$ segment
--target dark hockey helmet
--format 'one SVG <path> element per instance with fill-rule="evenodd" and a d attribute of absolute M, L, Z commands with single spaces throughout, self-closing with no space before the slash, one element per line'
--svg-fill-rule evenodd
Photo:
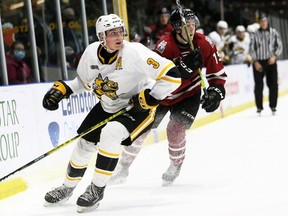
<path fill-rule="evenodd" d="M 180 13 L 178 9 L 174 9 L 176 10 L 172 11 L 170 18 L 170 22 L 173 27 L 175 31 L 181 30 L 182 23 Z M 185 17 L 186 21 L 190 19 L 194 20 L 196 29 L 200 27 L 200 22 L 198 18 L 192 10 L 185 8 L 186 9 L 182 9 L 184 17 Z"/>

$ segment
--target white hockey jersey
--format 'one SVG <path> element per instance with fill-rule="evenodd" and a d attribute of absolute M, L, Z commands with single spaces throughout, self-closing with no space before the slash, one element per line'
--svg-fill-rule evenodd
<path fill-rule="evenodd" d="M 251 57 L 249 53 L 250 39 L 250 38 L 249 34 L 245 32 L 245 35 L 243 40 L 239 40 L 236 36 L 237 35 L 233 35 L 230 39 L 228 43 L 231 44 L 232 44 L 232 49 L 230 54 L 231 64 L 240 64 L 245 62 L 252 58 Z"/>
<path fill-rule="evenodd" d="M 216 31 L 214 31 L 209 34 L 208 35 L 208 36 L 214 43 L 218 50 L 223 50 L 224 48 L 225 43 L 224 38 L 225 37 L 221 37 Z"/>
<path fill-rule="evenodd" d="M 217 33 L 217 31 L 212 31 L 212 32 L 208 34 L 208 36 L 212 41 L 215 45 L 217 49 L 219 55 L 222 60 L 225 56 L 225 50 L 224 52 L 226 41 L 227 40 L 226 37 L 222 36 Z"/>
<path fill-rule="evenodd" d="M 93 90 L 99 99 L 103 108 L 106 112 L 113 113 L 128 106 L 129 99 L 134 95 L 138 93 L 145 88 L 153 81 L 153 85 L 151 89 L 150 95 L 159 100 L 161 100 L 165 98 L 181 84 L 181 77 L 173 77 L 166 74 L 171 68 L 175 67 L 173 62 L 161 56 L 139 43 L 128 42 L 124 40 L 122 49 L 118 51 L 117 59 L 111 64 L 102 64 L 97 55 L 97 50 L 100 45 L 100 42 L 95 42 L 89 45 L 85 50 L 81 58 L 77 68 L 77 76 L 69 85 L 73 92 L 80 92 L 85 90 Z"/>

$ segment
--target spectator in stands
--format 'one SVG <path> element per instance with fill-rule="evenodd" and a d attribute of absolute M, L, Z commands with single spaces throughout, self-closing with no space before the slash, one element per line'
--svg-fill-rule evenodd
<path fill-rule="evenodd" d="M 279 34 L 277 30 L 269 26 L 268 17 L 263 13 L 260 18 L 260 28 L 255 32 L 254 37 L 250 45 L 250 51 L 253 61 L 253 72 L 255 84 L 254 92 L 257 111 L 260 114 L 263 109 L 263 89 L 264 87 L 263 80 L 266 75 L 266 80 L 269 91 L 269 106 L 271 110 L 273 115 L 276 113 L 277 102 L 278 96 L 278 77 L 277 62 L 277 58 L 282 52 L 282 41 Z"/>
<path fill-rule="evenodd" d="M 30 42 L 29 42 L 28 19 L 25 17 L 21 17 L 20 19 L 19 17 L 18 26 L 18 30 L 16 34 L 15 35 L 15 40 L 20 41 L 23 43 L 26 49 L 29 47 Z"/>
<path fill-rule="evenodd" d="M 249 66 L 252 62 L 252 59 L 250 55 L 249 50 L 250 40 L 249 33 L 247 33 L 244 26 L 243 25 L 239 25 L 236 27 L 235 34 L 236 35 L 232 35 L 228 42 L 230 54 L 231 64 L 238 64 L 247 63 Z"/>
<path fill-rule="evenodd" d="M 208 36 L 213 42 L 216 46 L 221 59 L 222 59 L 223 64 L 225 65 L 229 64 L 229 56 L 226 50 L 227 41 L 226 34 L 228 29 L 228 25 L 226 21 L 221 20 L 217 22 L 216 30 L 208 34 Z"/>
<path fill-rule="evenodd" d="M 149 47 L 151 45 L 151 41 L 147 39 L 149 39 L 150 38 L 146 38 L 136 32 L 132 32 L 131 34 L 130 32 L 130 41 L 133 42 L 138 42 L 142 44 L 147 47 Z"/>
<path fill-rule="evenodd" d="M 23 43 L 19 41 L 15 41 L 11 46 L 11 47 L 10 51 L 6 54 L 6 62 L 7 66 L 8 80 L 9 84 L 23 84 L 30 83 L 34 82 L 34 80 L 29 67 L 23 60 L 25 57 L 25 48 Z"/>
<path fill-rule="evenodd" d="M 136 32 L 132 32 L 131 34 L 130 32 L 130 41 L 133 42 L 140 42 L 140 44 L 143 39 L 143 36 L 142 36 Z"/>
<path fill-rule="evenodd" d="M 66 46 L 65 48 L 65 52 L 66 60 L 67 68 L 69 68 L 69 69 L 77 67 L 75 63 L 76 63 L 76 56 L 73 48 L 69 46 Z"/>
<path fill-rule="evenodd" d="M 153 48 L 154 48 L 154 46 L 157 42 L 160 39 L 165 35 L 166 35 L 173 31 L 173 27 L 169 24 L 170 13 L 168 9 L 164 7 L 159 11 L 158 12 L 158 20 L 156 24 L 144 27 L 144 37 L 147 38 L 147 41 L 151 40 Z"/>
<path fill-rule="evenodd" d="M 19 21 L 18 22 L 18 30 L 16 34 L 15 35 L 15 40 L 22 42 L 25 48 L 25 58 L 22 60 L 27 64 L 29 68 L 32 68 L 33 60 L 32 58 L 31 47 L 29 36 L 28 21 L 27 17 L 20 17 Z M 41 82 L 45 82 L 45 78 L 44 72 L 42 68 L 43 63 L 42 62 L 43 58 L 41 58 L 42 54 L 43 54 L 41 48 L 37 46 L 38 65 L 40 76 L 40 80 Z M 39 35 L 39 31 L 37 36 L 36 34 L 35 37 L 39 36 Z M 49 44 L 52 46 L 53 46 L 50 42 Z M 39 27 L 39 26 L 37 27 L 38 29 Z M 40 31 L 39 29 L 37 30 Z"/>
<path fill-rule="evenodd" d="M 33 19 L 34 19 L 35 33 L 36 43 L 38 50 L 39 57 L 42 63 L 55 64 L 57 63 L 57 59 L 56 46 L 53 35 L 51 30 L 46 24 L 42 23 L 41 19 L 38 19 L 40 18 L 34 16 Z M 47 46 L 46 44 L 47 41 Z"/>
<path fill-rule="evenodd" d="M 84 47 L 82 43 L 82 41 L 76 30 L 77 26 L 76 22 L 77 22 L 76 18 L 75 11 L 71 6 L 67 6 L 69 7 L 64 8 L 62 12 L 63 12 L 63 18 L 64 24 L 63 29 L 63 33 L 65 45 L 65 47 L 69 47 L 73 49 L 75 56 L 81 56 L 84 49 Z M 76 67 L 78 66 L 76 65 L 75 65 Z"/>
<path fill-rule="evenodd" d="M 15 32 L 13 24 L 9 22 L 5 22 L 7 23 L 3 23 L 2 28 L 4 44 L 7 46 L 11 46 L 12 44 L 15 40 Z"/>

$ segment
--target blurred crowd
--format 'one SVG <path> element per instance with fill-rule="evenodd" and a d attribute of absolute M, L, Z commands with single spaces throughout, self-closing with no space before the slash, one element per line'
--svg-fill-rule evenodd
<path fill-rule="evenodd" d="M 234 28 L 229 26 L 228 22 L 224 20 L 218 20 L 216 23 L 214 28 L 211 27 L 205 28 L 200 19 L 201 26 L 197 30 L 197 32 L 207 35 L 211 41 L 215 44 L 218 50 L 220 56 L 222 60 L 225 65 L 234 64 L 238 64 L 247 63 L 249 66 L 252 62 L 252 59 L 250 55 L 249 48 L 251 38 L 255 32 L 260 26 L 259 23 L 252 23 L 246 26 L 242 25 L 238 25 Z M 173 29 L 170 23 L 169 24 L 170 10 L 166 7 L 162 7 L 157 13 L 158 19 L 156 23 L 151 25 L 145 26 L 143 28 L 143 35 L 133 30 L 130 34 L 130 40 L 132 41 L 139 42 L 145 45 L 151 49 L 153 49 L 158 40 L 162 38 L 165 35 L 169 34 Z M 197 14 L 197 10 L 195 13 Z"/>
<path fill-rule="evenodd" d="M 193 9 L 195 13 L 199 18 L 201 26 L 196 30 L 206 35 L 215 43 L 224 65 L 245 63 L 250 64 L 252 61 L 249 51 L 249 43 L 254 33 L 259 27 L 259 23 L 253 23 L 253 17 L 250 16 L 250 21 L 246 18 L 241 18 L 241 25 L 234 22 L 238 20 L 228 14 L 226 20 L 219 20 L 219 13 L 214 13 L 212 3 L 208 6 L 204 6 L 205 1 L 192 1 L 188 6 Z M 129 9 L 130 5 L 139 3 L 130 2 L 128 6 L 129 24 L 129 40 L 139 42 L 152 49 L 160 38 L 173 30 L 169 22 L 169 18 L 172 10 L 176 8 L 175 0 L 166 6 L 158 4 L 159 7 L 149 8 L 150 6 L 139 8 L 136 11 Z M 48 5 L 39 5 L 36 0 L 32 0 L 34 26 L 39 64 L 40 78 L 42 82 L 46 81 L 43 75 L 43 65 L 59 67 L 61 61 L 55 11 L 55 8 Z M 77 68 L 78 62 L 85 48 L 83 32 L 81 24 L 81 18 L 79 10 L 75 5 L 65 4 L 61 7 L 66 60 L 67 68 L 73 70 Z M 8 57 L 13 57 L 13 44 L 21 42 L 24 47 L 24 56 L 20 61 L 28 66 L 24 68 L 30 68 L 30 72 L 26 72 L 27 69 L 21 68 L 22 77 L 26 76 L 24 72 L 29 74 L 33 72 L 30 40 L 29 36 L 27 15 L 23 8 L 21 13 L 17 17 L 12 20 L 8 10 L 7 14 L 2 7 L 2 24 L 5 47 L 5 51 Z M 99 11 L 92 7 L 87 3 L 86 7 L 89 38 L 89 44 L 97 39 L 95 32 L 95 24 Z M 136 18 L 135 12 L 140 15 Z"/>

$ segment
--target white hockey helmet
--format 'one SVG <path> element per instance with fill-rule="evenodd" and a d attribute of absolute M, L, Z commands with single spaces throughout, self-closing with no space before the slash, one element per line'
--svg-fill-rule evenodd
<path fill-rule="evenodd" d="M 217 28 L 221 28 L 226 29 L 228 28 L 228 25 L 226 21 L 220 20 L 219 22 L 218 20 L 217 27 Z"/>
<path fill-rule="evenodd" d="M 260 24 L 258 23 L 254 23 L 253 25 L 256 30 L 258 30 L 260 28 Z"/>
<path fill-rule="evenodd" d="M 245 27 L 243 25 L 239 25 L 237 26 L 235 31 L 238 32 L 245 32 Z"/>
<path fill-rule="evenodd" d="M 115 14 L 111 14 L 107 15 L 104 15 L 99 17 L 97 20 L 95 25 L 96 29 L 96 34 L 100 42 L 104 43 L 105 45 L 106 41 L 105 39 L 106 37 L 106 31 L 116 28 L 121 27 L 123 28 L 124 36 L 126 36 L 126 31 L 125 26 L 123 21 L 120 17 Z"/>
<path fill-rule="evenodd" d="M 254 28 L 253 24 L 249 25 L 248 24 L 247 29 L 248 33 L 255 33 L 255 26 Z"/>
<path fill-rule="evenodd" d="M 247 31 L 250 33 L 255 33 L 257 29 L 261 28 L 260 27 L 259 23 L 255 23 L 247 26 Z"/>

